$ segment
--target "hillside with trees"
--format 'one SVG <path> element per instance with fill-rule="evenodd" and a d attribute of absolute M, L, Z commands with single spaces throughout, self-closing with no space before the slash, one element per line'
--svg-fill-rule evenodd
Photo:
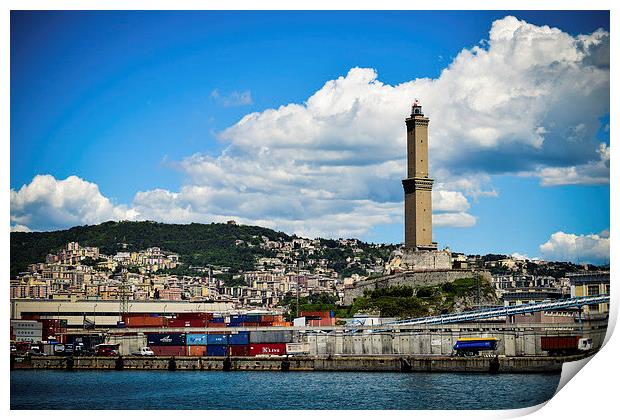
<path fill-rule="evenodd" d="M 47 253 L 58 251 L 69 242 L 78 242 L 82 245 L 99 247 L 101 254 L 113 255 L 120 251 L 137 251 L 152 247 L 159 247 L 163 250 L 178 254 L 184 267 L 214 265 L 230 267 L 232 271 L 253 269 L 255 256 L 273 256 L 271 251 L 258 246 L 263 235 L 273 241 L 280 239 L 290 240 L 290 236 L 284 233 L 256 226 L 210 223 L 212 224 L 166 224 L 147 221 L 141 222 L 114 222 L 110 221 L 99 225 L 74 227 L 66 230 L 47 232 L 10 232 L 11 272 L 12 276 L 27 269 L 28 264 L 45 261 Z M 256 247 L 235 247 L 235 240 L 242 240 Z"/>

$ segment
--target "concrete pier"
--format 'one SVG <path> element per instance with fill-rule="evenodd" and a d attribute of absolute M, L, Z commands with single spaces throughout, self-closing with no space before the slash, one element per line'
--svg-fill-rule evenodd
<path fill-rule="evenodd" d="M 563 357 L 468 357 L 428 356 L 299 356 L 262 358 L 256 357 L 230 357 L 230 371 L 377 371 L 408 372 L 493 372 L 496 363 L 495 372 L 518 373 L 560 372 L 564 362 L 576 360 L 590 355 Z M 171 359 L 177 371 L 195 371 L 224 370 L 225 357 L 141 357 L 135 356 L 123 357 L 119 368 L 118 357 L 59 357 L 55 356 L 35 357 L 26 357 L 12 356 L 11 369 L 32 369 L 87 370 L 97 369 L 106 370 L 169 370 Z"/>

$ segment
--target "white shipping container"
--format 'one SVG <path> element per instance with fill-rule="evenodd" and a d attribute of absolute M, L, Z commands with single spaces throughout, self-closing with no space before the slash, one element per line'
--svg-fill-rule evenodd
<path fill-rule="evenodd" d="M 310 350 L 310 346 L 309 343 L 287 343 L 286 346 L 286 353 L 291 355 L 296 354 L 309 354 Z"/>
<path fill-rule="evenodd" d="M 15 330 L 42 330 L 42 323 L 36 320 L 11 320 L 11 327 Z"/>

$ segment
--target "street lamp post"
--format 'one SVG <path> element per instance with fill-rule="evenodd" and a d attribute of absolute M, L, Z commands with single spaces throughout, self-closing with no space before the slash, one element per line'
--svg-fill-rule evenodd
<path fill-rule="evenodd" d="M 93 322 L 94 328 L 96 328 L 96 312 L 97 304 L 94 304 Z"/>

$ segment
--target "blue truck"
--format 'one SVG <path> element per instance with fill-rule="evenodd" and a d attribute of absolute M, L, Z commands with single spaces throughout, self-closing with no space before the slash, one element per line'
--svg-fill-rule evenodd
<path fill-rule="evenodd" d="M 454 354 L 458 356 L 475 356 L 479 355 L 480 351 L 492 351 L 496 350 L 499 339 L 491 337 L 490 338 L 480 337 L 469 337 L 467 338 L 459 338 L 454 346 L 453 345 Z"/>

